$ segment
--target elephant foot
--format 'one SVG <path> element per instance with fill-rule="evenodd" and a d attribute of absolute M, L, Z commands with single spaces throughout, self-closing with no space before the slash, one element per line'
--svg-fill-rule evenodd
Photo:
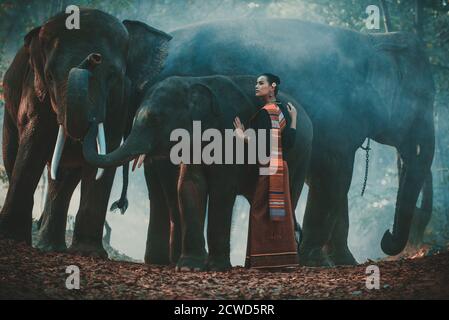
<path fill-rule="evenodd" d="M 299 223 L 296 222 L 295 225 L 295 240 L 297 244 L 297 248 L 298 252 L 302 241 L 303 236 L 302 234 L 302 230 L 299 224 Z"/>
<path fill-rule="evenodd" d="M 198 257 L 190 256 L 181 256 L 176 266 L 176 271 L 183 272 L 192 272 L 190 271 L 196 272 L 205 271 L 207 266 L 206 262 L 206 258 L 203 256 Z"/>
<path fill-rule="evenodd" d="M 305 249 L 300 247 L 299 254 L 299 265 L 301 266 L 316 267 L 330 267 L 334 266 L 333 262 L 331 261 L 327 255 L 325 255 L 320 247 L 317 247 L 309 249 Z"/>
<path fill-rule="evenodd" d="M 61 233 L 52 232 L 47 228 L 41 227 L 37 234 L 36 240 L 34 244 L 34 247 L 42 251 L 47 252 L 63 252 L 67 251 L 67 246 L 65 240 L 65 231 Z"/>
<path fill-rule="evenodd" d="M 221 272 L 227 271 L 231 269 L 232 267 L 230 260 L 229 255 L 225 255 L 227 256 L 218 256 L 220 257 L 214 256 L 209 256 L 207 262 L 207 269 L 208 271 Z"/>
<path fill-rule="evenodd" d="M 64 243 L 60 242 L 53 242 L 40 238 L 39 238 L 36 243 L 34 247 L 40 250 L 40 251 L 49 252 L 65 252 L 67 251 L 67 247 L 65 241 Z"/>
<path fill-rule="evenodd" d="M 108 254 L 102 245 L 102 244 L 97 245 L 99 244 L 86 243 L 74 242 L 67 251 L 72 254 L 75 254 L 83 256 L 96 257 L 104 259 L 108 259 Z"/>
<path fill-rule="evenodd" d="M 348 248 L 344 248 L 346 249 L 332 251 L 329 255 L 329 259 L 335 264 L 333 265 L 355 265 L 359 264 L 357 262 Z"/>
<path fill-rule="evenodd" d="M 2 228 L 0 224 L 0 240 L 14 240 L 20 242 L 20 240 L 15 238 L 12 234 L 3 228 Z"/>
<path fill-rule="evenodd" d="M 170 256 L 170 264 L 175 265 L 177 264 L 180 258 L 181 254 L 178 252 L 174 253 L 171 253 Z"/>
<path fill-rule="evenodd" d="M 31 230 L 32 229 L 28 230 L 22 227 L 18 227 L 14 228 L 15 227 L 11 227 L 6 223 L 5 219 L 2 220 L 0 216 L 0 239 L 4 239 L 13 240 L 17 242 L 24 242 L 29 245 L 31 245 Z"/>
<path fill-rule="evenodd" d="M 148 253 L 148 251 L 145 255 L 144 260 L 146 264 L 151 264 L 156 265 L 167 266 L 171 264 L 170 259 L 168 253 L 152 252 Z"/>
<path fill-rule="evenodd" d="M 10 239 L 9 235 L 7 231 L 7 227 L 6 229 L 4 225 L 4 220 L 2 216 L 0 214 L 0 240 Z"/>

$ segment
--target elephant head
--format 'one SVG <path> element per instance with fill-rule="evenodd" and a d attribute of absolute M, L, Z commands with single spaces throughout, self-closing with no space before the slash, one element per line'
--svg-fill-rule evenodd
<path fill-rule="evenodd" d="M 65 25 L 67 15 L 62 13 L 52 18 L 40 27 L 33 29 L 25 38 L 25 47 L 29 53 L 31 66 L 34 72 L 34 87 L 37 98 L 42 101 L 48 99 L 56 115 L 59 131 L 51 165 L 51 175 L 54 180 L 65 142 L 67 138 L 83 141 L 90 126 L 98 127 L 98 136 L 93 138 L 97 142 L 100 153 L 105 153 L 107 143 L 110 138 L 105 135 L 105 131 L 120 132 L 130 106 L 126 105 L 129 98 L 124 96 L 126 83 L 138 90 L 159 73 L 167 52 L 167 44 L 171 37 L 140 22 L 126 20 L 122 22 L 102 11 L 91 9 L 80 9 L 80 29 L 67 29 Z"/>
<path fill-rule="evenodd" d="M 220 113 L 216 95 L 209 86 L 199 83 L 191 83 L 181 78 L 174 77 L 168 78 L 152 87 L 146 94 L 135 117 L 131 133 L 122 146 L 111 153 L 106 155 L 97 154 L 93 141 L 98 129 L 94 126 L 89 130 L 87 140 L 91 144 L 84 144 L 83 151 L 85 159 L 92 165 L 103 168 L 120 166 L 141 154 L 145 154 L 149 157 L 164 157 L 168 155 L 175 142 L 170 141 L 170 136 L 174 129 L 186 129 L 192 138 L 193 121 L 201 121 L 202 128 L 216 127 Z"/>

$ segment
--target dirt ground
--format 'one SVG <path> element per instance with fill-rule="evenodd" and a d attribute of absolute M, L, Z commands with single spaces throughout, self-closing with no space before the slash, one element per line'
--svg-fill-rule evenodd
<path fill-rule="evenodd" d="M 272 272 L 249 270 L 238 266 L 227 272 L 220 273 L 216 272 L 184 273 L 175 272 L 174 267 L 161 267 L 136 263 L 112 261 L 95 258 L 55 253 L 42 253 L 36 249 L 9 241 L 0 240 L 0 299 L 449 299 L 449 252 L 420 258 L 395 261 L 373 262 L 353 267 L 315 268 L 300 267 L 284 272 Z M 380 288 L 368 290 L 366 286 L 366 267 L 371 264 L 378 265 L 380 273 Z M 70 290 L 66 288 L 66 280 L 69 275 L 65 269 L 72 264 L 80 268 L 80 290 Z"/>

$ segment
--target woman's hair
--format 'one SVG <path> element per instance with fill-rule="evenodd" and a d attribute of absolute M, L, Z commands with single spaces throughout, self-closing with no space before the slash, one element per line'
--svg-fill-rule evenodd
<path fill-rule="evenodd" d="M 279 86 L 281 82 L 279 77 L 273 74 L 269 73 L 264 73 L 259 76 L 265 76 L 267 79 L 270 85 L 273 83 L 276 83 L 275 91 L 275 95 L 277 95 L 278 94 Z"/>

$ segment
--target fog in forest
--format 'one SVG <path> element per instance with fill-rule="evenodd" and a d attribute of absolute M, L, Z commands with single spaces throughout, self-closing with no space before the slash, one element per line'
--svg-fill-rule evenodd
<path fill-rule="evenodd" d="M 347 23 L 326 12 L 317 1 L 176 1 L 118 1 L 111 4 L 107 1 L 91 1 L 92 6 L 106 11 L 122 19 L 139 20 L 166 32 L 194 23 L 232 18 L 267 18 L 271 17 L 296 18 L 353 28 L 362 32 L 370 32 L 364 28 L 363 20 L 366 16 L 363 5 L 360 5 L 360 15 Z M 356 153 L 353 177 L 349 195 L 349 213 L 350 223 L 348 243 L 351 250 L 358 262 L 385 257 L 380 248 L 380 241 L 385 231 L 392 227 L 398 184 L 398 178 L 396 164 L 396 152 L 394 148 L 378 144 L 372 141 L 369 157 L 369 170 L 366 191 L 362 198 L 361 193 L 365 174 L 366 152 L 360 149 Z M 142 261 L 144 256 L 149 216 L 149 200 L 142 168 L 130 173 L 130 185 L 128 190 L 129 208 L 123 216 L 118 212 L 107 212 L 107 221 L 112 228 L 111 245 L 118 250 L 131 257 Z M 449 240 L 449 221 L 448 170 L 447 166 L 449 139 L 448 131 L 449 116 L 446 92 L 439 95 L 436 100 L 436 152 L 432 170 L 434 179 L 434 208 L 431 221 L 426 230 L 425 242 L 443 245 Z M 246 249 L 246 242 L 248 223 L 249 203 L 239 196 L 234 206 L 231 240 L 231 261 L 233 265 L 243 265 Z M 2 30 L 9 30 L 9 34 L 1 33 L 1 72 L 2 76 L 17 50 L 22 44 L 22 39 L 25 33 L 13 26 L 5 25 L 5 19 L 0 19 Z M 35 193 L 34 218 L 38 219 L 42 212 L 45 189 L 42 179 Z M 119 198 L 122 186 L 122 169 L 118 167 L 108 207 Z M 28 1 L 29 5 L 24 10 L 34 11 L 34 20 L 43 22 L 49 16 L 48 12 L 36 10 L 40 1 Z M 296 217 L 302 223 L 307 197 L 307 185 L 296 209 Z M 69 215 L 73 218 L 78 208 L 80 192 L 78 185 L 71 201 Z M 0 203 L 4 203 L 4 198 L 7 190 L 5 185 L 0 195 Z M 66 5 L 65 1 L 56 1 L 62 9 Z M 275 74 L 277 70 L 265 70 Z M 27 25 L 27 31 L 33 26 Z M 10 16 L 8 22 L 13 23 Z M 51 10 L 58 10 L 57 6 Z"/>

